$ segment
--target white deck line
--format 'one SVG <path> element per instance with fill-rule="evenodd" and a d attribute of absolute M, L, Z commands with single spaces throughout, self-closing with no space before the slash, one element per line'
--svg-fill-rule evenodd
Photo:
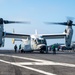
<path fill-rule="evenodd" d="M 31 70 L 42 74 L 49 75 L 57 75 L 49 72 L 48 72 L 41 70 L 30 67 L 26 66 L 24 66 L 17 64 L 10 62 L 3 60 L 0 59 L 0 61 L 4 63 L 13 65 L 23 68 Z"/>

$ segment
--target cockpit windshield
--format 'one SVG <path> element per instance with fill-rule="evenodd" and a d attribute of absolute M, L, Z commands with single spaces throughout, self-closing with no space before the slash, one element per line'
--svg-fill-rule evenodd
<path fill-rule="evenodd" d="M 36 42 L 37 40 L 37 44 L 46 44 L 46 40 L 44 39 L 37 39 Z"/>

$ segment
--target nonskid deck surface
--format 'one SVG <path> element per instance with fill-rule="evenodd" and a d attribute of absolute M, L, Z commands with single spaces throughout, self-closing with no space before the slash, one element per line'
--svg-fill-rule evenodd
<path fill-rule="evenodd" d="M 0 50 L 0 68 L 1 66 L 0 71 L 0 75 L 11 75 L 9 74 L 14 75 L 75 75 L 75 52 L 70 50 L 68 51 L 63 51 L 65 52 L 59 51 L 58 50 L 56 54 L 53 54 L 52 50 L 51 52 L 50 50 L 48 54 L 40 54 L 39 52 L 27 53 L 15 53 L 14 50 Z"/>

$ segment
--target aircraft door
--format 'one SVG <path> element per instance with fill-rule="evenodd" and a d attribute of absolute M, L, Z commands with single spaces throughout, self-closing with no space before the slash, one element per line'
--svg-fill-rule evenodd
<path fill-rule="evenodd" d="M 31 47 L 32 49 L 36 49 L 37 48 L 37 44 L 36 39 L 32 39 L 31 42 Z"/>

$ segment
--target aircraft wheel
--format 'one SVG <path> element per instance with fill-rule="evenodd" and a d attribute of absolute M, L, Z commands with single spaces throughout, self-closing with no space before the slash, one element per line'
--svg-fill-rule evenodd
<path fill-rule="evenodd" d="M 33 51 L 30 51 L 31 54 Z"/>
<path fill-rule="evenodd" d="M 44 53 L 44 51 L 42 50 L 40 50 L 40 53 Z"/>
<path fill-rule="evenodd" d="M 21 53 L 23 53 L 24 52 L 22 48 Z"/>

